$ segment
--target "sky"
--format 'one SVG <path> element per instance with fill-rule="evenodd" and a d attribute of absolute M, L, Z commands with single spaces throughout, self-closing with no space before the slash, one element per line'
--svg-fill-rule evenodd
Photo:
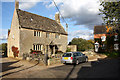
<path fill-rule="evenodd" d="M 64 18 L 68 25 L 68 42 L 69 42 L 74 38 L 82 38 L 87 40 L 92 39 L 93 39 L 94 35 L 93 34 L 94 26 L 97 25 L 101 25 L 103 23 L 102 20 L 102 16 L 97 14 L 101 13 L 99 11 L 100 7 L 101 8 L 99 0 L 54 0 L 56 3 L 61 13 L 61 14 Z M 30 12 L 36 14 L 53 19 L 55 19 L 54 15 L 57 13 L 58 13 L 58 11 L 53 2 L 53 0 L 19 0 L 19 8 L 22 10 Z M 0 23 L 0 43 L 4 43 L 7 42 L 7 35 L 8 29 L 10 29 L 14 10 L 15 8 L 15 0 L 1 0 L 0 7 L 0 18 L 1 16 Z M 61 23 L 66 30 L 65 22 L 61 17 Z"/>

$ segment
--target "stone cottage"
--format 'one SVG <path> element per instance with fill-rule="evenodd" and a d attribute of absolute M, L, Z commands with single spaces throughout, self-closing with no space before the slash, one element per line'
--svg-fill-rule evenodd
<path fill-rule="evenodd" d="M 65 31 L 63 27 L 60 23 L 60 18 L 59 14 L 55 14 L 55 20 L 50 19 L 46 17 L 41 16 L 39 15 L 24 11 L 19 9 L 19 3 L 17 0 L 15 3 L 15 8 L 11 25 L 11 27 L 8 33 L 9 33 L 8 38 L 8 47 L 7 52 L 8 50 L 8 55 L 9 57 L 13 57 L 13 53 L 12 48 L 13 46 L 17 48 L 19 53 L 18 52 L 18 57 L 22 57 L 23 53 L 29 53 L 31 49 L 35 51 L 40 51 L 44 54 L 46 54 L 47 53 L 50 57 L 50 55 L 55 54 L 56 51 L 60 51 L 65 52 L 67 47 L 67 39 L 68 35 L 66 31 Z"/>

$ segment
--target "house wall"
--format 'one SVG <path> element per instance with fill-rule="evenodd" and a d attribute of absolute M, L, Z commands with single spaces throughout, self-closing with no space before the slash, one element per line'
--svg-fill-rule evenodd
<path fill-rule="evenodd" d="M 94 38 L 101 38 L 102 36 L 106 36 L 106 34 L 94 34 Z"/>
<path fill-rule="evenodd" d="M 12 46 L 14 46 L 18 48 L 18 50 L 20 50 L 19 43 L 19 26 L 18 17 L 16 11 L 16 10 L 15 8 L 12 21 L 10 31 L 8 38 L 8 44 L 7 49 L 8 57 L 13 57 Z"/>
<path fill-rule="evenodd" d="M 76 52 L 77 50 L 77 45 L 68 45 L 67 47 L 71 49 L 71 52 Z"/>
<path fill-rule="evenodd" d="M 40 31 L 41 33 L 41 37 L 37 36 L 34 36 L 34 30 L 30 29 L 20 28 L 20 55 L 21 57 L 23 53 L 29 53 L 31 48 L 33 51 L 33 44 L 42 44 L 43 46 L 43 50 L 42 48 L 43 53 L 46 53 L 46 45 L 49 45 L 51 42 L 52 40 L 54 43 L 55 44 L 60 44 L 61 46 L 60 45 L 59 50 L 63 51 L 64 53 L 66 51 L 67 43 L 67 35 L 64 35 L 60 34 L 60 38 L 55 38 L 55 34 L 57 33 L 51 33 L 49 34 L 49 38 L 46 38 L 46 32 Z M 50 55 L 50 48 L 48 48 L 49 50 L 48 51 Z"/>

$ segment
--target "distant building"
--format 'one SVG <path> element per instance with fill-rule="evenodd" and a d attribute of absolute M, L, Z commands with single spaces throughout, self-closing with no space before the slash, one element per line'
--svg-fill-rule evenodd
<path fill-rule="evenodd" d="M 96 47 L 97 44 L 95 44 L 95 51 L 98 50 L 96 48 L 99 48 L 98 51 L 105 51 L 106 49 L 106 47 L 111 47 L 112 51 L 119 51 L 120 49 L 120 45 L 119 40 L 120 42 L 119 38 L 120 39 L 118 35 L 119 33 L 119 29 L 115 29 L 114 27 L 109 27 L 102 25 L 98 25 L 100 26 L 94 26 L 94 37 L 95 43 L 99 43 L 99 45 L 100 46 Z M 112 37 L 114 38 L 112 39 L 111 40 L 112 43 L 109 43 L 113 45 L 110 46 L 105 45 L 105 43 L 103 42 L 107 41 L 105 40 L 110 38 Z M 108 36 L 109 38 L 107 38 Z M 116 30 L 118 31 L 115 31 Z"/>
<path fill-rule="evenodd" d="M 49 19 L 49 18 L 38 15 L 28 12 L 24 11 L 19 9 L 19 3 L 17 0 L 15 3 L 15 8 L 12 21 L 10 30 L 8 32 L 8 56 L 13 56 L 13 54 L 12 47 L 14 46 L 18 51 L 19 52 L 18 57 L 22 57 L 23 53 L 28 53 L 31 51 L 29 50 L 40 51 L 44 54 L 48 53 L 49 56 L 53 54 L 55 54 L 56 51 L 60 51 L 65 52 L 67 47 L 67 39 L 68 35 L 66 31 L 64 29 L 60 23 L 60 18 L 59 14 L 56 14 L 55 16 L 55 20 Z"/>
<path fill-rule="evenodd" d="M 69 48 L 71 52 L 76 52 L 77 50 L 77 45 L 68 45 L 67 48 Z"/>

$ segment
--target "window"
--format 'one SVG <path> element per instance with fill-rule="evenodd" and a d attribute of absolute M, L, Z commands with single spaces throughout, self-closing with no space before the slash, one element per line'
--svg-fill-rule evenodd
<path fill-rule="evenodd" d="M 46 33 L 46 38 L 49 38 L 49 33 Z"/>
<path fill-rule="evenodd" d="M 34 36 L 36 36 L 36 31 L 34 31 Z"/>
<path fill-rule="evenodd" d="M 38 30 L 37 32 L 37 37 L 38 35 Z"/>
<path fill-rule="evenodd" d="M 42 45 L 38 44 L 33 44 L 33 50 L 41 51 L 42 49 Z"/>
<path fill-rule="evenodd" d="M 41 33 L 40 31 L 38 36 L 41 37 Z"/>
<path fill-rule="evenodd" d="M 64 53 L 63 57 L 71 57 L 71 53 Z"/>
<path fill-rule="evenodd" d="M 55 38 L 59 38 L 59 34 L 55 34 Z"/>
<path fill-rule="evenodd" d="M 114 50 L 119 50 L 119 44 L 114 44 Z"/>
<path fill-rule="evenodd" d="M 115 41 L 119 40 L 118 39 L 118 35 L 115 35 L 114 40 Z"/>
<path fill-rule="evenodd" d="M 38 36 L 41 37 L 41 32 L 39 31 L 34 31 L 34 36 Z"/>
<path fill-rule="evenodd" d="M 35 50 L 35 45 L 33 45 L 33 50 Z"/>

